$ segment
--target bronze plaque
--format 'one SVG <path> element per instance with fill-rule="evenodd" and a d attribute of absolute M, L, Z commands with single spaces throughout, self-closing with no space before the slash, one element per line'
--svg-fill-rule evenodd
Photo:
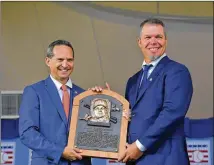
<path fill-rule="evenodd" d="M 69 134 L 68 145 L 73 148 L 78 148 L 82 150 L 82 155 L 85 156 L 105 158 L 113 159 L 117 159 L 119 152 L 124 152 L 125 148 L 127 133 L 128 120 L 123 115 L 124 111 L 128 113 L 129 109 L 129 104 L 127 100 L 122 96 L 113 91 L 104 89 L 101 93 L 97 93 L 90 90 L 82 93 L 75 97 L 73 103 L 72 115 Z"/>

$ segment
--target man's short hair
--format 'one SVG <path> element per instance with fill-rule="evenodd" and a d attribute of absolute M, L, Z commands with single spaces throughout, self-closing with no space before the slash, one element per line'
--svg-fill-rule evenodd
<path fill-rule="evenodd" d="M 163 23 L 164 22 L 159 19 L 155 18 L 149 18 L 145 20 L 140 24 L 141 31 L 140 34 L 142 33 L 142 29 L 145 24 L 150 24 L 161 25 L 164 29 L 165 38 L 166 36 L 165 24 Z"/>
<path fill-rule="evenodd" d="M 164 27 L 165 27 L 165 24 L 160 20 L 156 18 L 151 18 L 147 19 L 140 24 L 141 29 L 145 24 L 153 24 L 160 25 Z"/>
<path fill-rule="evenodd" d="M 58 40 L 54 41 L 48 46 L 47 51 L 46 57 L 51 58 L 54 56 L 53 51 L 54 47 L 59 45 L 63 45 L 67 46 L 71 48 L 73 53 L 73 58 L 74 56 L 74 51 L 73 47 L 69 41 L 63 40 Z"/>

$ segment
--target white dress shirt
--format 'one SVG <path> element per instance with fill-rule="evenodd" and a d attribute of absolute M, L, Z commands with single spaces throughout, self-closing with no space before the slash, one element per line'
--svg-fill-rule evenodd
<path fill-rule="evenodd" d="M 152 64 L 152 68 L 151 66 L 148 71 L 148 75 L 147 79 L 149 77 L 159 62 L 162 58 L 166 56 L 166 53 L 165 53 L 157 59 L 148 64 L 147 64 L 144 59 L 142 66 L 143 69 L 145 65 L 149 65 Z M 143 153 L 146 149 L 143 144 L 140 143 L 139 140 L 136 140 L 136 144 L 139 149 L 140 149 Z M 142 82 L 143 78 L 144 74 L 141 79 Z"/>
<path fill-rule="evenodd" d="M 54 83 L 56 87 L 61 100 L 62 102 L 63 92 L 61 88 L 63 84 L 58 81 L 55 79 L 50 75 L 50 77 Z M 72 82 L 70 78 L 69 79 L 66 83 L 65 86 L 66 84 L 67 88 L 69 94 L 70 96 L 70 90 L 72 87 Z"/>

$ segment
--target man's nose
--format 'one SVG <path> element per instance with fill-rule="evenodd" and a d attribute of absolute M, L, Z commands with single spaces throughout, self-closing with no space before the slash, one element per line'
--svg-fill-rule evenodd
<path fill-rule="evenodd" d="M 157 42 L 156 38 L 151 38 L 150 43 L 152 44 L 156 44 Z"/>
<path fill-rule="evenodd" d="M 64 67 L 68 66 L 67 65 L 67 60 L 63 60 L 62 65 Z"/>

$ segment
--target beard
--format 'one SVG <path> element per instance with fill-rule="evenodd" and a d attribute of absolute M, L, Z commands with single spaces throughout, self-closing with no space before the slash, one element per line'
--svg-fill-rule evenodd
<path fill-rule="evenodd" d="M 149 55 L 148 58 L 152 61 L 154 61 L 161 57 L 160 55 Z"/>

